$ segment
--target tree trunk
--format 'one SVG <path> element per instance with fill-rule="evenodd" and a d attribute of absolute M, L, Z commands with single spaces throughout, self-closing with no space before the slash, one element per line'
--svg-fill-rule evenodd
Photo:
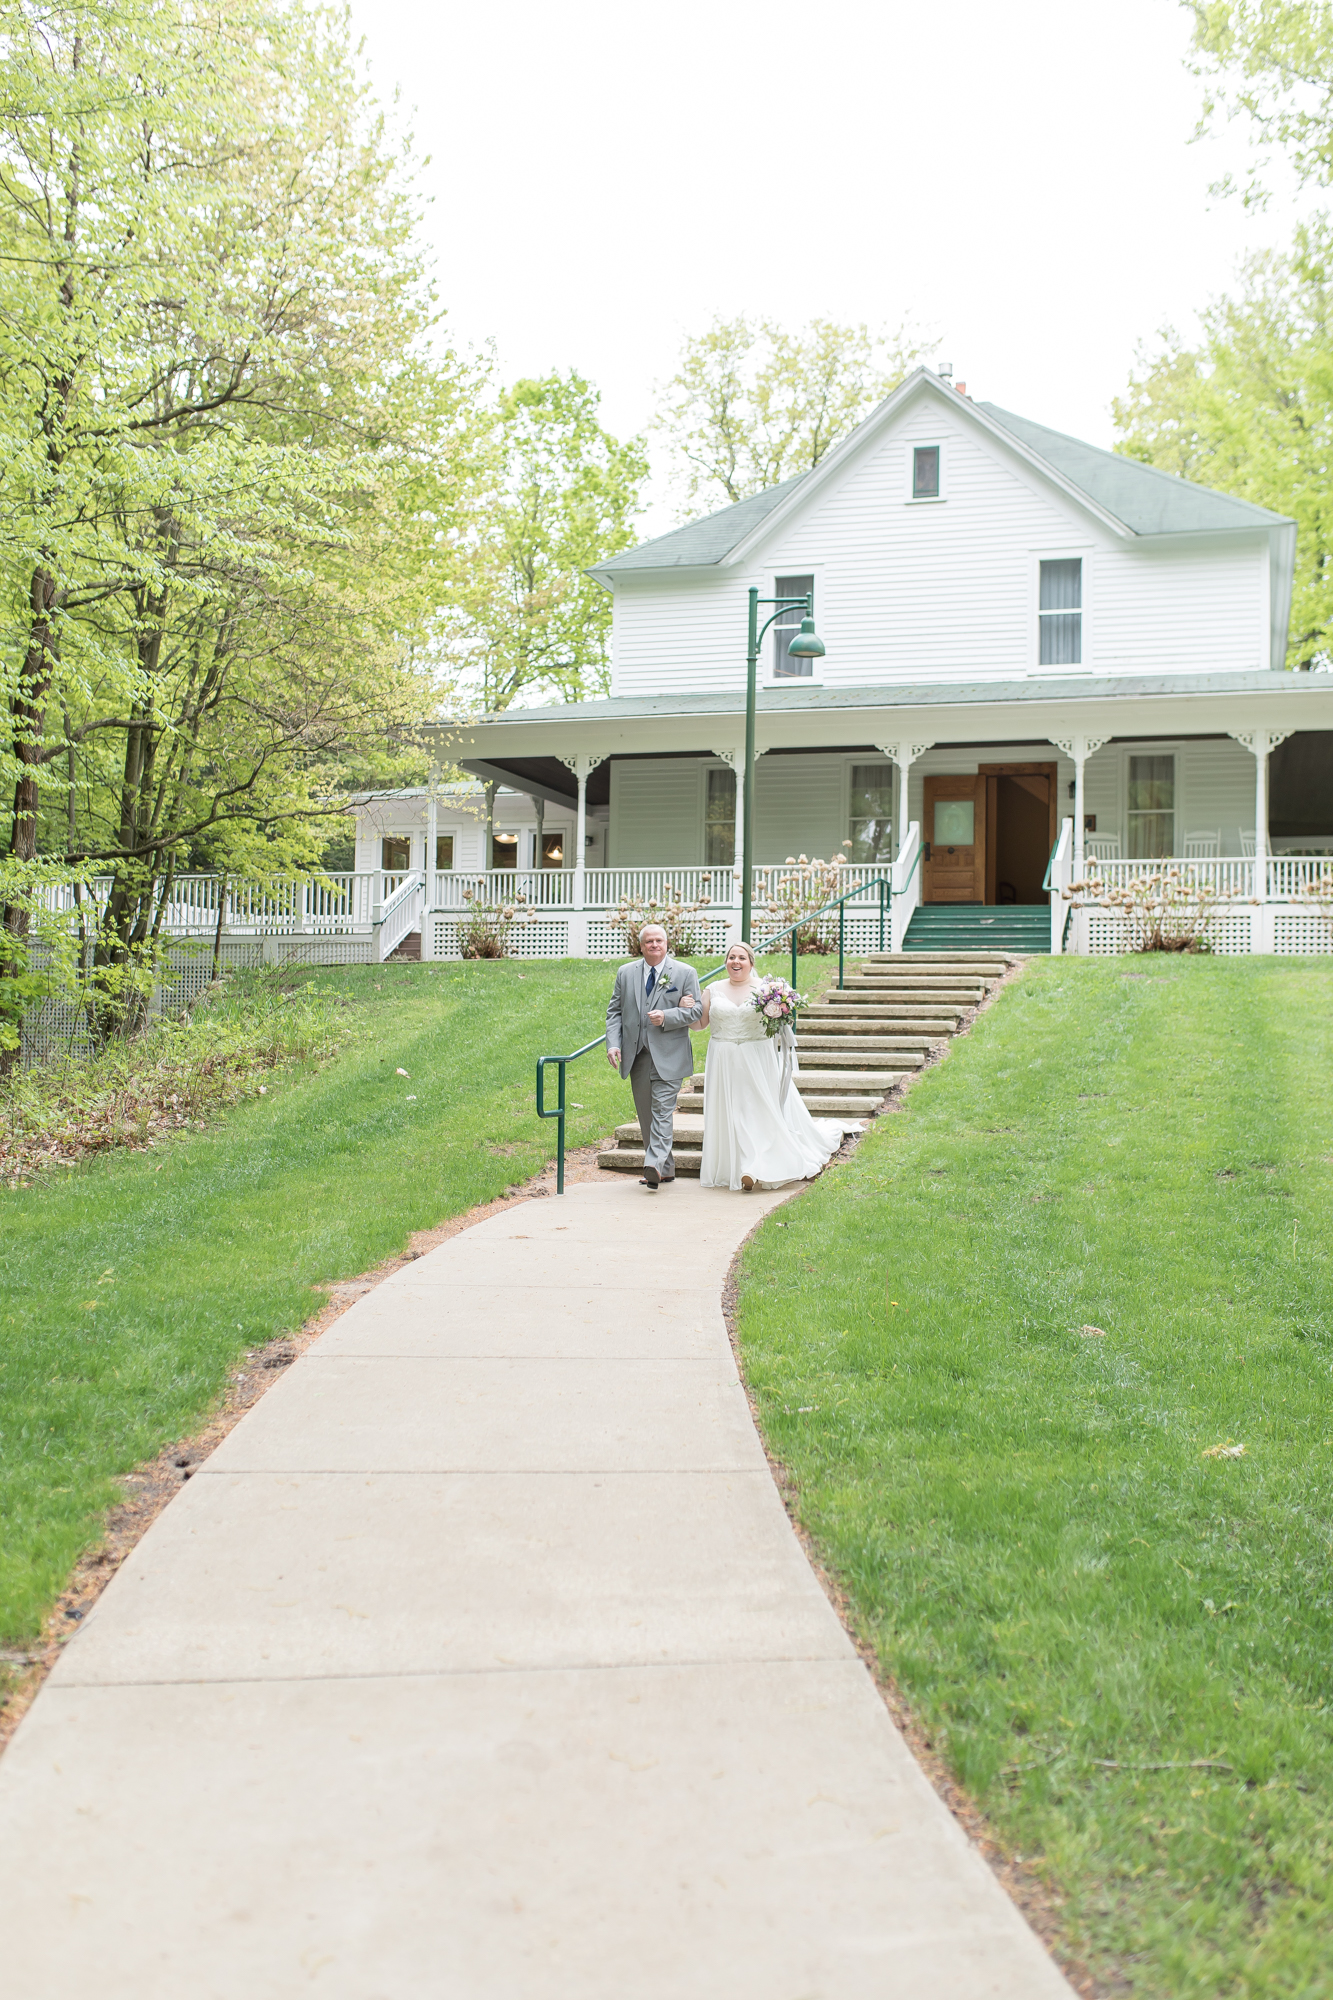
<path fill-rule="evenodd" d="M 34 862 L 38 852 L 39 762 L 40 741 L 45 725 L 46 701 L 58 654 L 54 618 L 60 593 L 54 576 L 44 564 L 39 564 L 31 578 L 29 636 L 24 663 L 11 703 L 11 740 L 20 771 L 15 787 L 10 842 L 10 853 L 17 862 Z M 25 967 L 26 955 L 21 942 L 27 938 L 31 921 L 27 900 L 5 903 L 2 926 L 10 939 L 20 941 L 0 956 L 0 978 L 17 976 Z M 0 1052 L 0 1074 L 10 1074 L 18 1062 L 17 1051 Z"/>

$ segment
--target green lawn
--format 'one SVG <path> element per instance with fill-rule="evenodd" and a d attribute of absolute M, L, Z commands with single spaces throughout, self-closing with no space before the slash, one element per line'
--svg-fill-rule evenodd
<path fill-rule="evenodd" d="M 322 1301 L 314 1285 L 360 1272 L 401 1249 L 409 1235 L 492 1198 L 537 1170 L 554 1152 L 555 1123 L 539 1124 L 533 1110 L 535 1056 L 572 1050 L 601 1030 L 613 967 L 569 960 L 286 970 L 277 984 L 323 995 L 345 1045 L 327 1065 L 257 1070 L 267 1093 L 234 1106 L 206 1129 L 141 1152 L 119 1150 L 0 1195 L 0 1641 L 29 1640 L 116 1495 L 113 1478 L 197 1426 L 219 1394 L 238 1352 L 301 1324 Z M 629 1094 L 596 1050 L 569 1071 L 569 1146 L 588 1145 L 634 1114 Z M 272 1017 L 273 977 L 232 987 L 222 1007 Z M 828 976 L 827 960 L 802 965 L 807 984 Z"/>
<path fill-rule="evenodd" d="M 1010 1850 L 1027 1858 L 1061 1898 L 1067 1943 L 1118 1992 L 1160 1996 L 1333 1995 L 1333 1300 L 1328 1243 L 1333 1174 L 1333 968 L 1313 961 L 1142 959 L 1037 961 L 845 1165 L 765 1226 L 744 1259 L 742 1347 L 770 1446 L 794 1473 L 802 1514 L 881 1660 Z M 1241 1459 L 1203 1455 L 1228 1441 L 1245 1445 Z"/>

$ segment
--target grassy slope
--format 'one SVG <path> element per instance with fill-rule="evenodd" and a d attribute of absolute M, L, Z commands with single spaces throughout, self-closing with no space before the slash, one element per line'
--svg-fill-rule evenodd
<path fill-rule="evenodd" d="M 607 967 L 580 963 L 522 968 L 510 962 L 433 969 L 403 966 L 320 969 L 309 977 L 353 1000 L 360 1033 L 324 1070 L 271 1075 L 267 1097 L 235 1108 L 209 1130 L 150 1153 L 122 1153 L 0 1199 L 0 1511 L 6 1523 L 0 1559 L 0 1634 L 30 1634 L 112 1498 L 111 1478 L 193 1426 L 217 1393 L 238 1350 L 301 1323 L 318 1303 L 313 1284 L 362 1271 L 400 1248 L 409 1234 L 496 1195 L 549 1158 L 554 1130 L 533 1117 L 533 1057 L 586 1041 L 605 1002 Z M 579 1064 L 569 1142 L 588 1143 L 624 1114 L 625 1093 L 600 1060 Z"/>
<path fill-rule="evenodd" d="M 539 1124 L 533 1110 L 535 1056 L 578 1047 L 601 1028 L 612 968 L 595 962 L 502 962 L 496 964 L 322 968 L 287 974 L 348 1004 L 355 1037 L 327 1067 L 265 1074 L 268 1096 L 235 1107 L 209 1129 L 143 1153 L 114 1153 L 0 1198 L 0 1639 L 30 1637 L 115 1495 L 112 1479 L 198 1425 L 240 1350 L 300 1324 L 320 1302 L 313 1285 L 360 1272 L 400 1249 L 409 1235 L 492 1198 L 538 1169 L 554 1153 L 554 1123 Z M 569 1071 L 569 1146 L 588 1145 L 633 1114 L 629 1093 L 595 1051 Z M 804 962 L 803 983 L 820 984 L 829 962 Z"/>
<path fill-rule="evenodd" d="M 1333 970 L 1306 962 L 1040 960 L 842 1169 L 767 1224 L 746 1256 L 741 1337 L 769 1441 L 797 1476 L 804 1515 L 885 1663 L 1012 1850 L 1034 1859 L 1064 1901 L 1068 1940 L 1121 1991 L 1167 1996 L 1333 1995 L 1333 1707 L 1333 1407 L 1333 1295 L 1328 1248 L 1333 1161 Z M 1243 1460 L 1205 1460 L 1206 1447 L 1243 1440 Z M 1215 1759 L 1231 1771 L 1141 1767 Z"/>

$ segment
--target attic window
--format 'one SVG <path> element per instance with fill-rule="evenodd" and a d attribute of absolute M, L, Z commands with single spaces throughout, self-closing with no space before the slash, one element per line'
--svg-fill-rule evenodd
<path fill-rule="evenodd" d="M 1041 560 L 1039 591 L 1039 664 L 1081 664 L 1081 558 Z"/>
<path fill-rule="evenodd" d="M 914 448 L 912 498 L 916 500 L 927 499 L 938 499 L 940 495 L 940 448 L 936 446 L 919 446 Z"/>

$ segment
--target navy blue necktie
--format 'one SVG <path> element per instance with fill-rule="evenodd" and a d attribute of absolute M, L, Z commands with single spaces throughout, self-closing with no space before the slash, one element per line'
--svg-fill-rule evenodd
<path fill-rule="evenodd" d="M 654 991 L 657 977 L 656 968 L 650 968 L 646 985 L 646 995 L 650 1000 Z"/>

